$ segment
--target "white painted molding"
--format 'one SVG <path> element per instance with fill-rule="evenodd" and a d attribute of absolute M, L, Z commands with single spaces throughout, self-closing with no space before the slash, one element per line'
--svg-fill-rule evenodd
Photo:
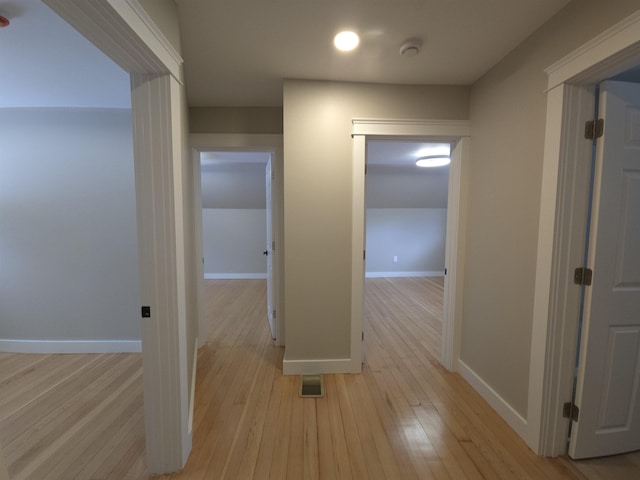
<path fill-rule="evenodd" d="M 350 334 L 350 352 L 352 367 L 356 372 L 360 372 L 364 361 L 364 347 L 363 343 L 364 329 L 363 325 L 364 317 L 364 297 L 365 261 L 364 255 L 366 238 L 365 221 L 366 216 L 365 189 L 366 141 L 366 136 L 353 136 L 352 145 L 352 227 L 351 234 L 352 238 L 351 253 L 351 298 L 350 313 L 351 317 Z"/>
<path fill-rule="evenodd" d="M 265 273 L 204 273 L 204 279 L 267 279 L 267 274 Z"/>
<path fill-rule="evenodd" d="M 0 339 L 0 352 L 13 353 L 48 354 L 87 354 L 94 353 L 98 354 L 103 353 L 137 353 L 141 352 L 141 340 L 22 340 Z"/>
<path fill-rule="evenodd" d="M 443 317 L 441 340 L 441 349 L 440 360 L 443 366 L 450 371 L 456 371 L 460 352 L 462 325 L 464 269 L 465 244 L 466 212 L 461 207 L 467 204 L 467 183 L 469 164 L 470 137 L 461 137 L 452 150 L 449 179 L 445 263 L 448 273 L 444 280 Z"/>
<path fill-rule="evenodd" d="M 182 65 L 184 61 L 181 55 L 169 41 L 138 1 L 139 0 L 125 0 L 128 5 L 139 18 L 155 39 L 172 59 L 177 65 Z"/>
<path fill-rule="evenodd" d="M 461 360 L 458 361 L 458 370 L 461 375 L 507 423 L 512 428 L 513 428 L 520 437 L 525 438 L 528 430 L 527 421 L 505 400 L 473 370 Z"/>
<path fill-rule="evenodd" d="M 366 278 L 391 278 L 414 277 L 444 277 L 444 271 L 396 271 L 394 272 L 366 272 L 365 275 Z"/>
<path fill-rule="evenodd" d="M 285 355 L 283 362 L 283 375 L 320 374 L 358 373 L 360 372 L 353 370 L 353 363 L 350 358 L 342 359 L 322 359 L 300 360 L 287 360 Z"/>
<path fill-rule="evenodd" d="M 141 8 L 136 0 L 95 0 L 91 1 L 43 0 L 46 4 L 127 72 L 160 74 L 169 73 L 179 82 L 183 84 L 182 58 L 174 56 L 176 50 L 170 51 L 152 29 L 153 21 L 144 12 L 145 20 L 138 13 Z"/>
<path fill-rule="evenodd" d="M 457 138 L 471 135 L 471 125 L 469 120 L 442 120 L 420 119 L 359 119 L 357 118 L 352 120 L 353 126 L 352 135 L 385 136 L 435 136 L 444 138 Z"/>
<path fill-rule="evenodd" d="M 192 373 L 191 384 L 189 412 L 188 425 L 188 432 L 191 436 L 193 429 L 194 408 L 195 400 L 195 392 L 196 380 L 197 366 L 198 352 L 199 340 L 197 336 L 195 341 L 193 357 L 192 362 Z"/>
<path fill-rule="evenodd" d="M 593 75 L 599 74 L 603 79 L 621 71 L 635 64 L 640 53 L 640 9 L 633 14 L 594 38 L 545 69 L 548 76 L 548 90 L 570 80 L 576 80 L 587 73 Z"/>

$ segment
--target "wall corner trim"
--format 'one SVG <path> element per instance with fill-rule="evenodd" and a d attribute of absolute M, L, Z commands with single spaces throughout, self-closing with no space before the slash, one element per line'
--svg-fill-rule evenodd
<path fill-rule="evenodd" d="M 365 278 L 392 278 L 415 277 L 444 277 L 444 271 L 394 271 L 390 272 L 365 272 Z"/>
<path fill-rule="evenodd" d="M 204 280 L 215 279 L 267 279 L 267 273 L 204 273 Z"/>
<path fill-rule="evenodd" d="M 354 364 L 350 358 L 340 359 L 320 359 L 298 360 L 288 360 L 285 355 L 283 362 L 283 375 L 320 374 L 358 373 L 361 371 L 353 371 Z"/>
<path fill-rule="evenodd" d="M 7 353 L 50 354 L 91 354 L 114 353 L 141 353 L 141 340 L 24 340 L 0 339 L 0 352 Z"/>
<path fill-rule="evenodd" d="M 507 423 L 522 439 L 527 438 L 528 429 L 527 422 L 522 416 L 472 369 L 466 364 L 462 360 L 458 360 L 458 370 L 461 375 L 489 404 Z"/>
<path fill-rule="evenodd" d="M 581 80 L 586 76 L 600 75 L 602 79 L 613 74 L 610 68 L 621 69 L 634 65 L 640 50 L 640 9 L 573 51 L 545 69 L 545 72 L 548 76 L 548 90 L 570 80 L 574 81 Z"/>
<path fill-rule="evenodd" d="M 469 120 L 444 120 L 422 119 L 377 119 L 355 118 L 351 120 L 353 125 L 352 132 L 352 136 L 359 135 L 367 135 L 371 136 L 380 135 L 388 136 L 393 135 L 441 136 L 445 139 L 471 136 L 471 124 Z"/>
<path fill-rule="evenodd" d="M 181 55 L 169 41 L 156 24 L 146 11 L 137 0 L 124 0 L 135 13 L 157 41 L 176 64 L 181 65 L 185 62 L 184 61 Z"/>

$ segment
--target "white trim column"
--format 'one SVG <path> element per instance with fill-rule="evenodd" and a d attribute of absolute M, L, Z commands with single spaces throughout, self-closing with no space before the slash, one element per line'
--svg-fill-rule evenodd
<path fill-rule="evenodd" d="M 156 76 L 132 73 L 132 95 L 137 214 L 138 218 L 138 250 L 141 285 L 140 294 L 141 304 L 150 307 L 151 317 L 142 319 L 141 328 L 143 359 L 147 466 L 150 473 L 173 472 L 182 469 L 191 448 L 191 437 L 188 430 L 189 409 L 186 362 L 186 339 L 184 301 L 184 258 L 179 258 L 178 240 L 182 234 L 181 198 L 176 198 L 175 191 L 181 180 L 176 174 L 180 169 L 174 150 L 178 148 L 173 139 L 172 116 L 176 107 L 171 100 L 171 79 L 169 75 Z"/>

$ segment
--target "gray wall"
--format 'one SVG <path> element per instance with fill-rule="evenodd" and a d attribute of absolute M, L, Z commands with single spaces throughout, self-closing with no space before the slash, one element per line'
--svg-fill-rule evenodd
<path fill-rule="evenodd" d="M 140 339 L 135 196 L 131 114 L 129 110 L 81 109 L 0 109 L 0 256 L 0 339 L 91 340 Z"/>
<path fill-rule="evenodd" d="M 380 209 L 367 209 L 366 220 L 366 272 L 370 274 L 377 272 L 393 273 L 398 272 L 412 272 L 416 274 L 420 272 L 443 272 L 444 268 L 447 210 L 443 209 L 413 208 L 384 208 Z M 398 257 L 397 262 L 392 261 L 394 256 Z"/>
<path fill-rule="evenodd" d="M 259 163 L 232 163 L 220 165 L 202 166 L 201 174 L 202 208 L 228 208 L 266 209 L 266 191 L 265 164 Z"/>
<path fill-rule="evenodd" d="M 332 82 L 289 80 L 284 82 L 284 207 L 286 360 L 305 360 L 350 358 L 352 217 L 350 208 L 352 197 L 352 144 L 351 135 L 353 118 L 419 118 L 468 119 L 469 87 L 456 87 L 379 85 Z"/>
<path fill-rule="evenodd" d="M 266 258 L 262 253 L 266 248 L 266 209 L 202 209 L 203 225 L 204 274 L 231 278 L 235 275 L 248 274 L 266 274 Z M 232 274 L 230 276 L 220 274 Z"/>
<path fill-rule="evenodd" d="M 189 112 L 190 133 L 233 133 L 256 134 L 283 134 L 283 107 L 190 107 Z"/>
<path fill-rule="evenodd" d="M 409 275 L 444 272 L 449 168 L 422 169 L 415 167 L 404 167 L 380 165 L 369 165 L 366 177 L 366 271 L 368 275 L 384 273 L 400 276 L 402 271 Z M 398 262 L 393 261 L 394 256 L 398 256 Z"/>
<path fill-rule="evenodd" d="M 546 107 L 546 81 L 545 68 L 635 11 L 640 7 L 637 0 L 616 0 L 612 1 L 585 0 L 571 3 L 513 51 L 473 86 L 471 98 L 472 148 L 465 264 L 463 322 L 461 359 L 519 413 L 526 417 L 535 274 Z"/>
<path fill-rule="evenodd" d="M 416 168 L 408 170 L 404 167 L 393 167 L 370 165 L 366 177 L 366 208 L 447 208 L 449 168 L 445 167 L 434 169 L 420 169 Z"/>

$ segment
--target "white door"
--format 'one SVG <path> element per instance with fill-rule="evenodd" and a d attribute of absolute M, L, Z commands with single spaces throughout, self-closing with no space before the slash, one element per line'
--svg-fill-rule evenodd
<path fill-rule="evenodd" d="M 601 88 L 600 104 L 601 116 L 604 120 L 604 136 L 598 140 L 594 186 L 591 232 L 588 260 L 593 272 L 592 286 L 586 288 L 582 339 L 575 404 L 579 407 L 579 420 L 573 424 L 569 450 L 570 456 L 575 459 L 616 454 L 640 449 L 640 157 L 640 85 L 617 82 L 604 82 Z"/>
<path fill-rule="evenodd" d="M 274 254 L 273 249 L 272 220 L 272 185 L 273 173 L 271 163 L 271 159 L 267 163 L 265 171 L 266 181 L 266 249 L 263 253 L 266 255 L 267 267 L 267 315 L 272 338 L 276 339 L 276 321 L 274 311 L 273 264 L 273 258 Z"/>

